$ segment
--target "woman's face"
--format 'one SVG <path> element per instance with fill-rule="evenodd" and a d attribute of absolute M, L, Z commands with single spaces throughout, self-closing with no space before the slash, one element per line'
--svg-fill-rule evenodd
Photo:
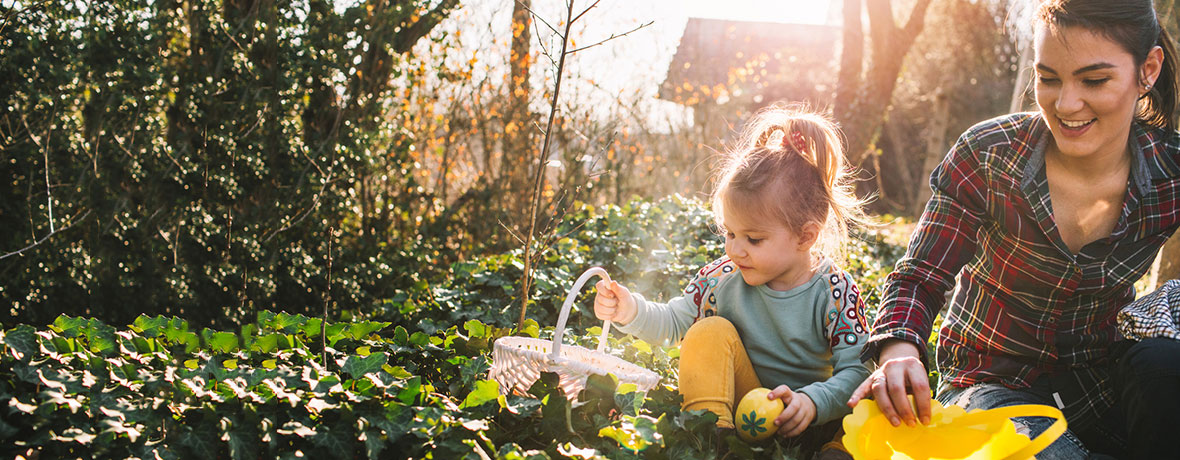
<path fill-rule="evenodd" d="M 1066 27 L 1051 31 L 1047 25 L 1041 25 L 1037 33 L 1035 44 L 1037 81 L 1036 98 L 1042 114 L 1050 128 L 1057 151 L 1069 158 L 1091 158 L 1122 154 L 1126 148 L 1138 98 L 1145 92 L 1145 76 L 1135 64 L 1133 56 L 1120 45 L 1101 35 L 1080 27 Z"/>

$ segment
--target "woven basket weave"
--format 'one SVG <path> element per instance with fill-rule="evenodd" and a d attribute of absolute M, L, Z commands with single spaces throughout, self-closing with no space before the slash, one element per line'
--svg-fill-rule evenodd
<path fill-rule="evenodd" d="M 610 281 L 606 271 L 599 267 L 593 267 L 581 275 L 569 292 L 562 307 L 553 341 L 522 337 L 504 337 L 494 341 L 492 366 L 489 373 L 491 378 L 498 382 L 502 393 L 512 393 L 524 396 L 530 396 L 527 391 L 543 372 L 554 372 L 560 376 L 560 385 L 569 399 L 574 399 L 585 386 L 586 381 L 591 374 L 603 375 L 614 374 L 621 383 L 633 383 L 642 391 L 648 391 L 659 382 L 660 377 L 651 371 L 604 352 L 611 321 L 605 321 L 597 352 L 576 345 L 565 345 L 561 343 L 570 308 L 581 288 L 590 278 L 596 275 Z"/>

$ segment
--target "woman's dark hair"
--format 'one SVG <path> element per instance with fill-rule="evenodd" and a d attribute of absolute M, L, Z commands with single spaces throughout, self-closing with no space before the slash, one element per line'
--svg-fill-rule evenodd
<path fill-rule="evenodd" d="M 1143 123 L 1172 131 L 1176 129 L 1177 91 L 1177 61 L 1176 50 L 1167 32 L 1160 26 L 1152 0 L 1046 0 L 1041 4 L 1037 16 L 1039 21 L 1053 28 L 1080 27 L 1097 33 L 1120 45 L 1132 55 L 1137 69 L 1144 63 L 1152 47 L 1159 46 L 1163 49 L 1163 65 L 1158 79 L 1142 100 L 1137 116 Z"/>

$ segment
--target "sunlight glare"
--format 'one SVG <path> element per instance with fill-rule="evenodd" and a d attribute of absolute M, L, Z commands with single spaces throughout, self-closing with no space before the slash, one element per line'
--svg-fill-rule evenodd
<path fill-rule="evenodd" d="M 838 23 L 838 17 L 832 18 L 831 0 L 730 0 L 722 2 L 714 0 L 685 0 L 685 9 L 688 16 L 719 19 L 806 24 L 825 24 Z"/>

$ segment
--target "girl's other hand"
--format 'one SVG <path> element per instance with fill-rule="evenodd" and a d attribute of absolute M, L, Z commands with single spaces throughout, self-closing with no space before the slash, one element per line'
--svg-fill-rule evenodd
<path fill-rule="evenodd" d="M 779 385 L 767 395 L 768 399 L 781 399 L 785 406 L 781 414 L 773 421 L 779 427 L 777 432 L 780 436 L 793 437 L 800 435 L 811 425 L 815 418 L 817 409 L 811 398 L 804 393 L 796 393 L 785 385 Z"/>
<path fill-rule="evenodd" d="M 931 405 L 931 394 L 926 370 L 920 359 L 919 351 L 916 345 L 900 339 L 894 339 L 888 341 L 882 348 L 878 360 L 879 366 L 854 392 L 848 403 L 853 408 L 860 400 L 870 396 L 875 400 L 880 410 L 890 421 L 893 426 L 900 426 L 901 421 L 913 427 L 919 419 L 922 424 L 930 423 Z M 912 406 L 906 394 L 914 394 Z"/>
<path fill-rule="evenodd" d="M 594 306 L 595 316 L 600 320 L 609 320 L 621 325 L 625 325 L 631 322 L 637 314 L 636 304 L 628 289 L 614 281 L 599 280 L 596 284 L 596 294 Z"/>

